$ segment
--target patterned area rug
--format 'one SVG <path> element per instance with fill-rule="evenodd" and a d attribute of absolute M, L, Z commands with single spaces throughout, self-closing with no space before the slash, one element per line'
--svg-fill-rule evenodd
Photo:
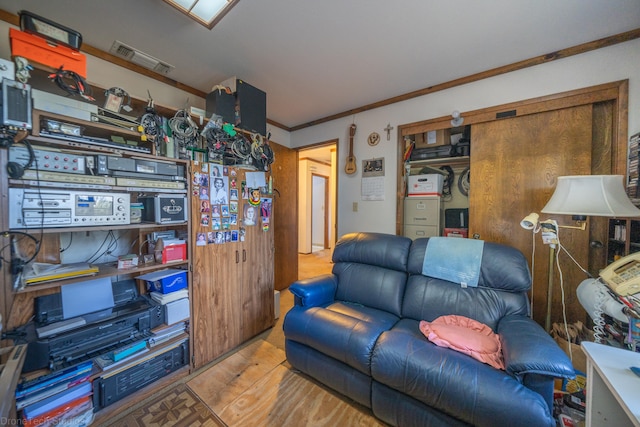
<path fill-rule="evenodd" d="M 218 420 L 214 414 L 198 399 L 184 383 L 178 383 L 162 394 L 158 396 L 151 402 L 110 423 L 104 425 L 123 427 L 184 427 L 188 426 L 199 427 L 222 427 L 226 425 Z"/>
<path fill-rule="evenodd" d="M 286 361 L 286 352 L 261 339 L 253 342 L 188 380 L 176 383 L 163 392 L 136 405 L 124 414 L 115 416 L 99 427 L 299 427 L 303 426 L 324 427 L 346 426 L 363 427 L 381 427 L 387 425 L 374 418 L 371 411 L 334 393 L 291 368 Z"/>

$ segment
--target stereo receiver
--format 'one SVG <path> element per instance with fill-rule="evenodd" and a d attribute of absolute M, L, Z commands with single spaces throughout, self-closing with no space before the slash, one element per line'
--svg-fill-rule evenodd
<path fill-rule="evenodd" d="M 40 228 L 63 227 L 121 225 L 130 223 L 130 193 L 104 193 L 88 191 L 49 190 L 43 189 L 9 188 L 9 225 L 10 229 L 23 228 Z"/>

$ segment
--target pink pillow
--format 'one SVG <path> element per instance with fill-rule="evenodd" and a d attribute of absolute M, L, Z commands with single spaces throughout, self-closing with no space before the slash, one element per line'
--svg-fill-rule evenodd
<path fill-rule="evenodd" d="M 432 322 L 421 321 L 419 325 L 420 330 L 430 341 L 439 346 L 450 348 L 470 356 L 497 369 L 505 370 L 499 336 L 493 332 L 489 326 L 470 318 L 456 315 L 440 316 Z"/>

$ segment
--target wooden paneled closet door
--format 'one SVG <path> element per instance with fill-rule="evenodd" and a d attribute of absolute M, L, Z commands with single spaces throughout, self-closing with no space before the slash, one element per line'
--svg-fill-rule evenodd
<path fill-rule="evenodd" d="M 274 221 L 273 225 L 274 239 L 274 289 L 281 291 L 288 288 L 292 283 L 298 279 L 298 156 L 297 151 L 270 141 L 276 161 L 271 165 L 271 172 L 273 179 L 274 193 L 273 197 Z"/>
<path fill-rule="evenodd" d="M 246 227 L 246 241 L 239 245 L 239 261 L 242 280 L 241 284 L 242 296 L 242 301 L 239 309 L 242 322 L 241 342 L 248 340 L 274 324 L 274 228 L 270 225 L 270 231 L 264 231 L 259 223 L 258 225 Z"/>
<path fill-rule="evenodd" d="M 540 236 L 520 227 L 520 221 L 532 211 L 540 214 L 540 220 L 551 218 L 562 224 L 571 224 L 571 218 L 540 213 L 553 193 L 557 176 L 592 174 L 592 133 L 593 105 L 585 105 L 472 125 L 472 142 L 469 201 L 470 207 L 470 237 L 474 235 L 485 241 L 504 243 L 515 247 L 524 253 L 530 263 L 535 238 L 534 282 L 532 295 L 534 319 L 544 326 L 549 265 L 549 247 L 543 244 Z M 560 254 L 560 264 L 563 274 L 566 301 L 573 311 L 567 313 L 569 321 L 584 320 L 584 315 L 576 298 L 575 288 L 587 276 L 564 254 Z M 584 268 L 588 268 L 590 231 L 560 229 L 559 236 L 562 244 Z M 559 322 L 562 318 L 562 306 L 560 280 L 555 266 L 555 272 L 551 322 Z"/>

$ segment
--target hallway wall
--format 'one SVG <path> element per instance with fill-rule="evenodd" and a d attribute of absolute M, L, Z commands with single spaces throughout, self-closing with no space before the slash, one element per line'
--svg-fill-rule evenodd
<path fill-rule="evenodd" d="M 325 208 L 325 213 L 329 215 L 328 227 L 329 239 L 329 246 L 331 247 L 334 240 L 334 232 L 335 226 L 332 213 L 336 211 L 333 201 L 336 200 L 335 187 L 333 176 L 335 176 L 331 166 L 305 158 L 299 160 L 299 202 L 298 207 L 299 211 L 298 228 L 298 252 L 307 254 L 312 252 L 312 199 L 313 193 L 312 189 L 313 179 L 313 174 L 325 176 L 329 178 L 329 187 L 328 204 Z"/>

